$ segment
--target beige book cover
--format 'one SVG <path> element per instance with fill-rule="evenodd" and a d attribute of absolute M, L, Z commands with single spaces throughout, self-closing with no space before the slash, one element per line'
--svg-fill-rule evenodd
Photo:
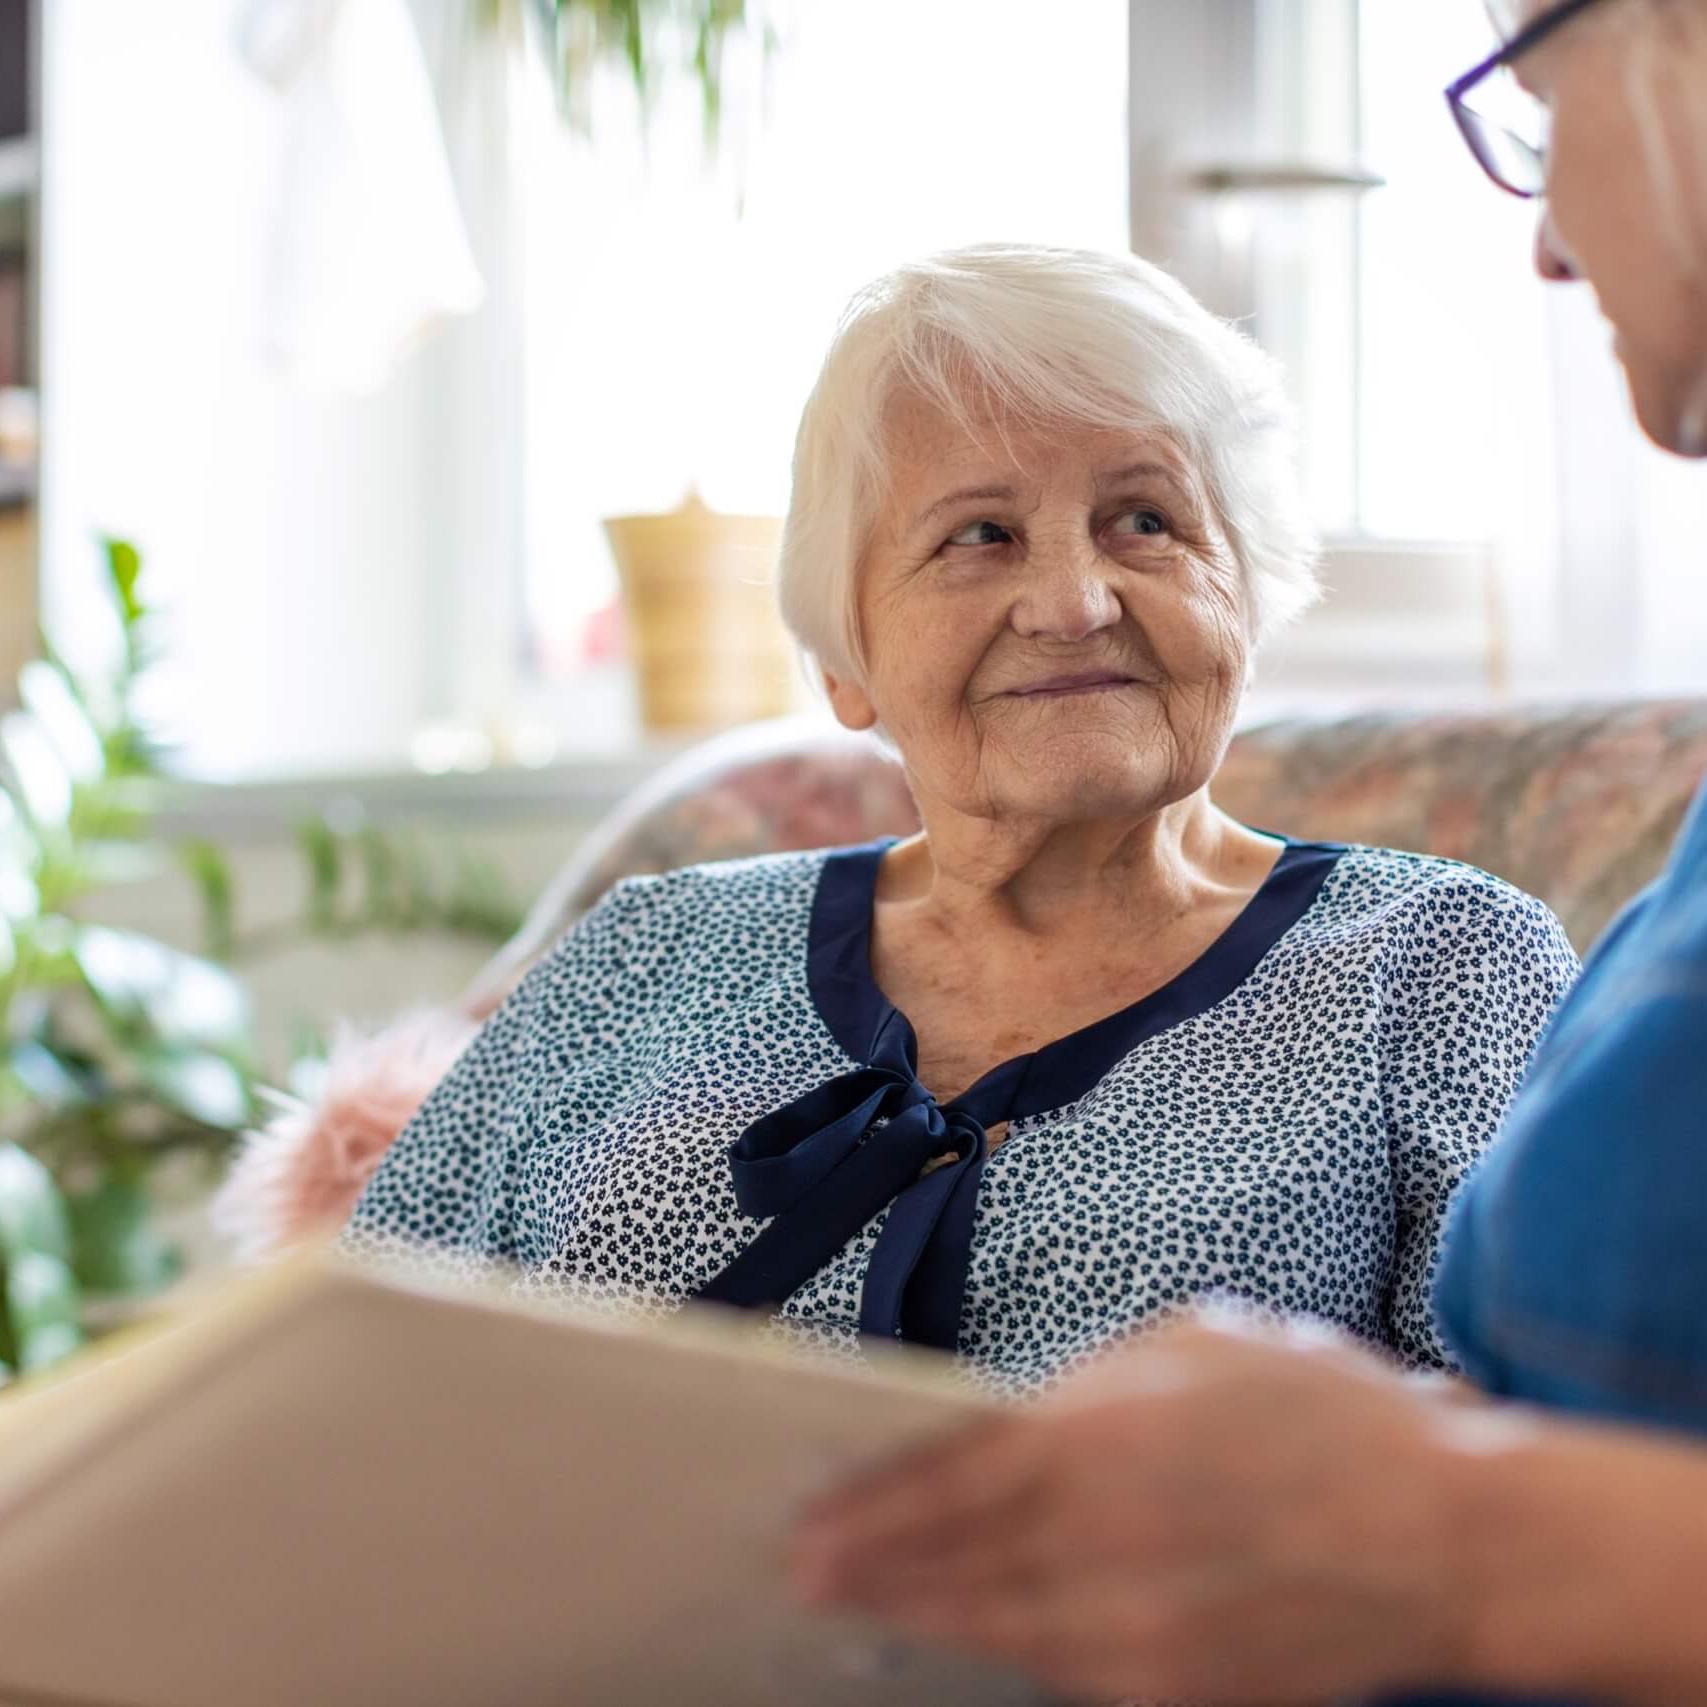
<path fill-rule="evenodd" d="M 452 1295 L 319 1259 L 248 1278 L 85 1360 L 51 1383 L 0 1397 L 0 1701 L 18 1707 L 766 1707 L 878 1703 L 994 1707 L 1037 1699 L 1025 1685 L 797 1608 L 781 1581 L 783 1541 L 802 1497 L 858 1463 L 976 1420 L 982 1403 L 945 1379 L 934 1358 L 885 1357 L 871 1374 L 787 1358 L 717 1311 L 647 1327 L 530 1311 L 499 1297 Z"/>

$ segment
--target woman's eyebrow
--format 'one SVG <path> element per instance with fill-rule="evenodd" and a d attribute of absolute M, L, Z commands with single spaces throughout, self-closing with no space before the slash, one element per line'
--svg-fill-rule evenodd
<path fill-rule="evenodd" d="M 1014 501 L 1017 491 L 1013 486 L 998 484 L 986 484 L 958 488 L 938 498 L 915 516 L 911 525 L 915 528 L 922 527 L 942 512 L 969 501 L 982 500 Z"/>
<path fill-rule="evenodd" d="M 1189 484 L 1180 470 L 1168 463 L 1155 461 L 1140 461 L 1096 476 L 1096 484 L 1099 489 L 1121 485 L 1130 480 L 1159 477 L 1183 488 Z"/>

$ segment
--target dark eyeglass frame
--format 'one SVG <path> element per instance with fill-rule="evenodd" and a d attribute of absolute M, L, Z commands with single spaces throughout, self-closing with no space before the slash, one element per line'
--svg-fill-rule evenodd
<path fill-rule="evenodd" d="M 1467 106 L 1467 97 L 1483 82 L 1518 59 L 1599 0 L 1565 0 L 1536 18 L 1495 52 L 1451 84 L 1444 93 L 1456 125 L 1475 159 L 1494 184 L 1511 194 L 1527 200 L 1537 198 L 1543 191 L 1513 183 L 1502 171 L 1484 133 L 1490 122 Z M 1503 133 L 1525 154 L 1535 156 L 1534 148 L 1507 130 Z M 1544 161 L 1536 156 L 1537 172 L 1544 171 Z"/>

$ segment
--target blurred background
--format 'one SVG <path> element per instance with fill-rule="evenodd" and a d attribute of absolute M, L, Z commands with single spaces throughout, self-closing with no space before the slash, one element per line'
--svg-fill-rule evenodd
<path fill-rule="evenodd" d="M 991 238 L 1134 249 L 1164 264 L 1283 359 L 1302 413 L 1309 492 L 1330 542 L 1327 601 L 1268 655 L 1246 715 L 1700 692 L 1702 481 L 1641 445 L 1587 293 L 1542 290 L 1528 267 L 1534 210 L 1489 188 L 1454 135 L 1440 90 L 1493 45 L 1477 0 L 0 0 L 0 900 L 1 1126 L 27 1201 L 47 1168 L 87 1291 L 146 1289 L 180 1260 L 151 1220 L 161 1167 L 218 1165 L 272 1087 L 309 1087 L 338 1020 L 373 1021 L 460 990 L 606 810 L 705 732 L 785 713 L 819 717 L 768 611 L 764 586 L 796 417 L 842 303 L 861 282 L 911 254 Z"/>

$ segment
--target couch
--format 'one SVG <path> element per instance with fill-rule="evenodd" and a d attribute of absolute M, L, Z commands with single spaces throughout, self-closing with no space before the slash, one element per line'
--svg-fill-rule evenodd
<path fill-rule="evenodd" d="M 1486 713 L 1381 713 L 1331 720 L 1290 720 L 1255 728 L 1237 737 L 1214 787 L 1218 803 L 1246 823 L 1307 838 L 1383 844 L 1460 859 L 1492 871 L 1549 902 L 1581 952 L 1587 952 L 1615 912 L 1655 875 L 1707 766 L 1707 701 L 1655 701 L 1515 708 Z M 516 936 L 453 1006 L 404 1019 L 376 1037 L 348 1040 L 336 1052 L 317 1103 L 285 1112 L 245 1147 L 217 1203 L 216 1218 L 244 1255 L 267 1255 L 341 1221 L 396 1133 L 475 1030 L 531 964 L 620 877 L 705 861 L 855 842 L 917 829 L 917 817 L 898 766 L 873 744 L 787 720 L 736 732 L 697 747 L 661 772 L 584 840 Z"/>

